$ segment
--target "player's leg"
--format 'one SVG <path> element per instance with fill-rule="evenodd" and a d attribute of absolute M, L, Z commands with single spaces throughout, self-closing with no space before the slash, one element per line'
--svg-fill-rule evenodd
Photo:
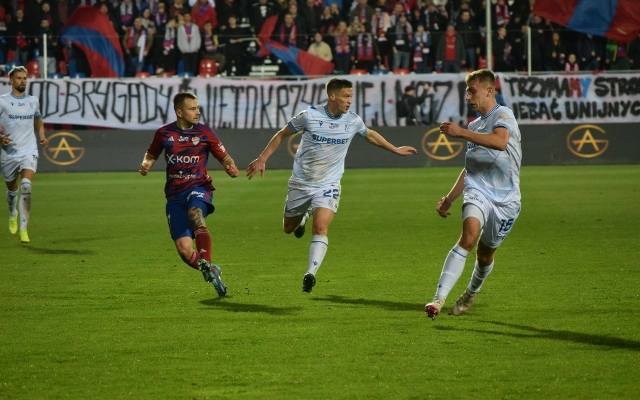
<path fill-rule="evenodd" d="M 308 190 L 293 188 L 289 187 L 285 201 L 285 206 L 283 216 L 283 231 L 287 234 L 294 232 L 295 236 L 299 238 L 303 236 L 304 232 L 304 228 L 307 218 L 309 208 L 311 204 L 312 192 Z"/>
<path fill-rule="evenodd" d="M 183 262 L 192 268 L 199 270 L 198 261 L 198 253 L 194 250 L 193 245 L 193 239 L 189 236 L 185 236 L 178 238 L 174 241 L 176 249 Z"/>
<path fill-rule="evenodd" d="M 184 203 L 181 201 L 168 201 L 166 205 L 166 214 L 171 236 L 174 241 L 176 249 L 183 262 L 192 268 L 198 270 L 198 254 L 193 247 L 192 231 L 190 227 Z"/>
<path fill-rule="evenodd" d="M 32 184 L 32 180 L 35 174 L 35 171 L 31 169 L 23 169 L 20 173 L 21 177 L 19 186 L 20 194 L 18 202 L 19 218 L 19 234 L 21 242 L 25 243 L 29 243 L 30 241 L 28 233 L 28 225 L 30 214 L 31 206 Z"/>
<path fill-rule="evenodd" d="M 19 197 L 18 176 L 19 165 L 18 161 L 10 158 L 4 158 L 1 165 L 4 180 L 7 188 L 7 200 L 9 215 L 9 230 L 11 234 L 16 234 L 18 231 L 18 201 Z"/>

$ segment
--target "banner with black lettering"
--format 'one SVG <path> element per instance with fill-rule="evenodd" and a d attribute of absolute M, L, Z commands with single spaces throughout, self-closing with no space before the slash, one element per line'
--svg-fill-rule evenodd
<path fill-rule="evenodd" d="M 278 80 L 235 80 L 218 77 L 185 79 L 175 78 L 67 79 L 29 80 L 29 93 L 39 98 L 43 117 L 47 123 L 144 130 L 155 129 L 175 119 L 172 102 L 173 96 L 180 91 L 191 91 L 198 95 L 204 123 L 217 128 L 240 129 L 280 129 L 294 114 L 312 105 L 326 102 L 325 84 L 332 76 L 324 78 L 300 81 Z M 529 77 L 515 74 L 499 74 L 501 85 L 500 102 L 512 108 L 521 124 L 640 122 L 640 74 L 607 74 L 549 75 Z M 368 126 L 404 126 L 409 124 L 428 125 L 448 120 L 463 122 L 475 117 L 475 113 L 469 110 L 464 98 L 465 90 L 464 74 L 421 74 L 417 75 L 351 75 L 343 77 L 354 82 L 354 92 L 351 110 L 359 114 Z M 400 110 L 405 90 L 409 86 L 415 87 L 416 102 L 405 99 L 404 104 L 418 103 L 411 107 L 416 119 L 408 120 Z M 9 82 L 3 78 L 0 82 L 0 94 L 10 91 Z"/>
<path fill-rule="evenodd" d="M 587 74 L 527 76 L 500 74 L 501 92 L 504 103 L 511 108 L 520 124 L 595 123 L 640 123 L 640 74 L 634 73 L 608 74 Z"/>

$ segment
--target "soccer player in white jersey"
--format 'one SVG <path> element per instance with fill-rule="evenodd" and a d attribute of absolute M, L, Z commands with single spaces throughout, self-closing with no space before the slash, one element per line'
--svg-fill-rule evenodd
<path fill-rule="evenodd" d="M 27 78 L 27 69 L 22 66 L 16 66 L 11 69 L 9 76 L 12 88 L 11 92 L 0 96 L 0 140 L 2 145 L 0 152 L 0 163 L 4 179 L 8 190 L 7 195 L 9 210 L 9 229 L 12 235 L 18 233 L 22 243 L 29 243 L 30 239 L 27 230 L 31 205 L 31 192 L 32 180 L 37 170 L 38 150 L 34 132 L 38 133 L 39 143 L 44 146 L 47 142 L 43 121 L 39 109 L 39 103 L 37 98 L 26 94 Z M 19 213 L 19 230 L 18 227 L 18 211 Z"/>
<path fill-rule="evenodd" d="M 490 70 L 476 70 L 466 77 L 466 102 L 481 115 L 469 124 L 467 130 L 452 122 L 444 122 L 439 126 L 442 133 L 467 140 L 465 165 L 450 191 L 437 202 L 436 210 L 440 216 L 446 217 L 453 202 L 462 194 L 462 235 L 447 255 L 433 301 L 425 305 L 425 312 L 429 318 L 434 319 L 438 316 L 450 291 L 462 274 L 467 256 L 477 243 L 475 267 L 466 289 L 449 311 L 450 315 L 462 315 L 472 305 L 483 283 L 493 269 L 495 252 L 511 230 L 520 212 L 519 172 L 521 163 L 521 135 L 512 110 L 497 104 L 495 97 L 495 76 Z"/>
<path fill-rule="evenodd" d="M 352 82 L 335 78 L 327 82 L 326 89 L 328 99 L 325 105 L 310 107 L 296 115 L 281 129 L 274 135 L 259 156 L 247 166 L 247 174 L 250 180 L 257 172 L 262 176 L 265 170 L 267 161 L 283 140 L 297 132 L 301 132 L 302 137 L 294 159 L 292 175 L 289 181 L 283 220 L 283 228 L 285 233 L 295 232 L 295 237 L 301 237 L 304 233 L 304 226 L 310 212 L 313 216 L 312 235 L 309 251 L 308 267 L 303 279 L 303 291 L 310 292 L 315 285 L 315 275 L 320 267 L 328 247 L 328 230 L 338 208 L 341 192 L 340 181 L 344 171 L 344 162 L 350 143 L 355 135 L 360 135 L 370 143 L 398 155 L 406 156 L 418 153 L 415 148 L 408 146 L 397 147 L 390 143 L 379 133 L 367 127 L 358 115 L 349 111 L 353 95 Z"/>

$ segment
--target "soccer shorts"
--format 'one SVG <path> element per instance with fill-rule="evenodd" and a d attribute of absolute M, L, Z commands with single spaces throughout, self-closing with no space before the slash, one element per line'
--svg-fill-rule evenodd
<path fill-rule="evenodd" d="M 7 156 L 3 157 L 1 162 L 2 166 L 2 171 L 5 182 L 9 182 L 14 181 L 22 170 L 31 170 L 35 172 L 37 171 L 37 166 L 38 154 L 26 154 L 28 155 L 14 156 Z"/>
<path fill-rule="evenodd" d="M 194 233 L 188 218 L 188 209 L 196 207 L 201 209 L 204 217 L 212 213 L 215 209 L 213 202 L 213 195 L 211 190 L 203 187 L 195 187 L 177 194 L 167 199 L 166 208 L 166 213 L 171 237 L 174 241 L 179 238 L 184 237 L 194 237 Z"/>
<path fill-rule="evenodd" d="M 491 248 L 498 248 L 502 242 L 510 232 L 520 212 L 520 202 L 513 202 L 501 205 L 497 205 L 487 199 L 486 196 L 479 191 L 474 189 L 465 189 L 463 196 L 463 206 L 462 219 L 473 217 L 480 221 L 482 230 L 480 238 L 483 244 Z"/>
<path fill-rule="evenodd" d="M 302 188 L 289 186 L 286 198 L 284 212 L 284 217 L 294 217 L 302 215 L 310 208 L 313 210 L 317 208 L 326 208 L 332 210 L 335 214 L 338 208 L 341 190 L 340 183 L 335 184 L 331 184 L 321 187 L 313 187 Z"/>

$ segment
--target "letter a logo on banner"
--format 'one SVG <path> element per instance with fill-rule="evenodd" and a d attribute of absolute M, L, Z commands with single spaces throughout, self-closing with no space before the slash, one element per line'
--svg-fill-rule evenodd
<path fill-rule="evenodd" d="M 605 138 L 605 131 L 601 127 L 594 125 L 580 125 L 572 130 L 567 136 L 567 149 L 573 154 L 581 158 L 595 158 L 603 154 L 607 149 L 609 144 L 609 140 Z"/>
<path fill-rule="evenodd" d="M 80 160 L 83 156 L 86 148 L 77 145 L 72 147 L 71 143 L 79 143 L 83 140 L 77 135 L 69 132 L 58 132 L 48 137 L 49 143 L 45 149 L 44 154 L 47 159 L 53 164 L 61 166 L 66 166 L 74 164 Z"/>

